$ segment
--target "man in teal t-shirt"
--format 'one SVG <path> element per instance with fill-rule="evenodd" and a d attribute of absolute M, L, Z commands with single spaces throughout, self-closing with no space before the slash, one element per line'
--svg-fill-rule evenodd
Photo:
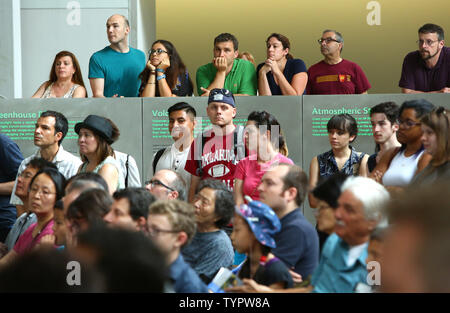
<path fill-rule="evenodd" d="M 129 22 L 124 16 L 115 14 L 109 18 L 106 25 L 108 38 L 110 45 L 92 55 L 89 62 L 89 78 L 92 91 L 94 97 L 138 97 L 140 84 L 139 74 L 144 70 L 146 63 L 146 57 L 144 52 L 133 48 L 128 45 Z"/>
<path fill-rule="evenodd" d="M 198 68 L 196 76 L 197 88 L 198 94 L 202 96 L 208 96 L 210 90 L 217 88 L 222 89 L 222 88 L 230 90 L 235 95 L 256 95 L 257 89 L 257 85 L 256 72 L 253 64 L 246 60 L 238 59 L 238 41 L 232 34 L 226 33 L 222 33 L 215 38 L 214 43 L 214 57 L 213 62 L 204 65 Z"/>

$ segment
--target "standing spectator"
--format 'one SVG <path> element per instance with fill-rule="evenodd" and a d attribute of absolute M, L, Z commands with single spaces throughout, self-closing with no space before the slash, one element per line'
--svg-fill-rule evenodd
<path fill-rule="evenodd" d="M 51 68 L 49 80 L 43 83 L 31 98 L 82 98 L 87 97 L 87 95 L 80 66 L 77 59 L 74 54 L 68 51 L 60 51 L 55 57 L 53 64 Z"/>
<path fill-rule="evenodd" d="M 157 40 L 152 45 L 152 47 L 149 52 L 149 59 L 144 70 L 140 73 L 141 85 L 139 95 L 142 97 L 161 97 L 184 96 L 191 96 L 193 93 L 193 85 L 186 67 L 174 46 L 171 42 L 164 40 Z"/>
<path fill-rule="evenodd" d="M 257 84 L 255 68 L 249 61 L 237 58 L 239 54 L 238 47 L 238 40 L 232 34 L 226 33 L 222 33 L 214 39 L 213 61 L 198 68 L 196 75 L 197 89 L 199 95 L 207 97 L 212 89 L 226 89 L 235 95 L 251 95 L 255 96 L 257 91 Z"/>
<path fill-rule="evenodd" d="M 196 194 L 192 203 L 195 208 L 195 216 L 197 227 L 197 231 L 189 245 L 183 247 L 182 252 L 184 258 L 192 267 L 204 282 L 209 283 L 214 277 L 221 267 L 229 268 L 233 263 L 234 254 L 232 245 L 229 236 L 222 230 L 230 221 L 234 212 L 234 203 L 232 194 L 222 182 L 217 180 L 208 179 L 202 181 L 198 186 Z"/>
<path fill-rule="evenodd" d="M 111 146 L 119 137 L 120 133 L 118 128 L 110 119 L 96 115 L 90 115 L 82 122 L 75 124 L 75 132 L 79 135 L 78 142 L 80 153 L 83 163 L 79 170 L 80 173 L 87 172 L 92 172 L 100 174 L 108 184 L 109 191 L 111 194 L 118 189 L 124 188 L 124 179 L 120 163 L 114 158 L 114 151 Z"/>
<path fill-rule="evenodd" d="M 399 84 L 403 93 L 450 93 L 450 48 L 444 46 L 444 30 L 440 26 L 433 24 L 426 24 L 419 28 L 418 33 L 419 40 L 417 42 L 419 49 L 408 54 L 404 59 L 401 76 Z"/>
<path fill-rule="evenodd" d="M 371 86 L 362 69 L 358 64 L 342 58 L 341 55 L 344 44 L 344 40 L 342 36 L 339 32 L 332 30 L 324 30 L 322 37 L 318 40 L 321 52 L 325 59 L 320 62 L 315 64 L 308 69 L 308 75 L 307 94 L 313 95 L 320 94 L 366 94 L 368 90 Z"/>
<path fill-rule="evenodd" d="M 10 203 L 16 205 L 17 212 L 17 216 L 19 216 L 23 213 L 22 202 L 15 194 L 18 178 L 31 159 L 41 157 L 50 162 L 54 163 L 58 169 L 64 176 L 67 179 L 76 174 L 82 162 L 79 158 L 63 149 L 62 142 L 68 131 L 68 119 L 62 114 L 55 111 L 46 111 L 41 114 L 36 123 L 34 134 L 34 145 L 39 148 L 34 154 L 24 159 L 21 164 L 17 173 L 16 179 L 11 197 Z"/>
<path fill-rule="evenodd" d="M 106 25 L 107 34 L 110 45 L 92 55 L 89 62 L 89 78 L 92 91 L 94 97 L 138 97 L 139 93 L 140 81 L 138 77 L 145 67 L 145 53 L 139 50 L 133 48 L 128 45 L 128 35 L 130 31 L 130 27 L 128 19 L 122 15 L 116 14 L 108 18 Z"/>
<path fill-rule="evenodd" d="M 279 151 L 280 147 L 285 146 L 285 140 L 281 133 L 280 124 L 273 115 L 265 111 L 254 111 L 249 114 L 246 129 L 248 135 L 246 142 L 249 142 L 250 155 L 239 162 L 236 168 L 235 177 L 234 188 L 233 192 L 235 201 L 238 206 L 244 202 L 244 197 L 248 196 L 254 200 L 259 200 L 259 194 L 257 189 L 263 175 L 273 164 L 284 163 L 293 164 L 292 160 L 282 155 Z"/>
<path fill-rule="evenodd" d="M 356 120 L 350 114 L 340 114 L 332 117 L 327 124 L 328 136 L 331 148 L 332 149 L 313 158 L 310 164 L 310 170 L 309 187 L 311 192 L 314 189 L 320 179 L 327 178 L 337 172 L 341 172 L 347 175 L 360 176 L 367 176 L 367 162 L 368 156 L 363 152 L 358 152 L 350 145 L 356 138 L 358 131 Z M 317 204 L 312 194 L 310 192 L 309 197 L 310 208 L 315 208 Z"/>
<path fill-rule="evenodd" d="M 259 95 L 295 95 L 299 96 L 304 94 L 305 89 L 308 79 L 307 71 L 305 63 L 300 59 L 294 59 L 290 52 L 290 42 L 288 38 L 280 34 L 274 33 L 266 39 L 267 53 L 267 58 L 264 63 L 259 64 L 257 68 L 258 80 L 258 87 Z"/>
<path fill-rule="evenodd" d="M 20 165 L 23 160 L 22 154 L 17 144 L 7 136 L 1 133 L 0 134 L 0 208 L 0 242 L 4 241 L 8 233 L 16 218 L 16 210 L 14 206 L 9 203 L 9 200 L 14 187 L 14 181 Z"/>

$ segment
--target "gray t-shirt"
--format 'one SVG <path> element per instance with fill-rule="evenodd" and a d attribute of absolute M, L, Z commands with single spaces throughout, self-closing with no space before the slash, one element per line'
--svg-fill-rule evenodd
<path fill-rule="evenodd" d="M 218 231 L 203 233 L 196 233 L 191 243 L 182 249 L 182 254 L 185 261 L 191 265 L 191 266 L 205 283 L 209 283 L 214 277 L 221 267 L 229 268 L 233 265 L 234 253 L 230 238 L 228 236 L 222 229 Z"/>
<path fill-rule="evenodd" d="M 8 246 L 8 251 L 11 251 L 18 239 L 32 224 L 37 222 L 37 218 L 35 214 L 33 213 L 24 213 L 18 218 L 17 218 L 15 222 L 7 236 L 4 243 Z"/>

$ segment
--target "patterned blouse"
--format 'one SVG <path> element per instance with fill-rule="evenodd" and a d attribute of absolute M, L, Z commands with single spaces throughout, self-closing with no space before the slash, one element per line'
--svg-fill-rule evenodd
<path fill-rule="evenodd" d="M 331 176 L 335 173 L 339 171 L 333 152 L 331 150 L 317 156 L 319 167 L 319 178 L 327 178 Z M 340 171 L 347 175 L 358 176 L 361 162 L 366 153 L 362 152 L 358 152 L 351 146 L 349 146 L 351 150 L 351 154 L 349 158 L 345 163 L 343 167 Z"/>

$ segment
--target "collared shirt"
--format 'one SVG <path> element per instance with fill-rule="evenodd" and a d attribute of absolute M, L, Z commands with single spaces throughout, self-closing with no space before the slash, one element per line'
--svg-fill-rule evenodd
<path fill-rule="evenodd" d="M 6 238 L 4 243 L 7 245 L 9 251 L 13 248 L 17 241 L 20 236 L 33 224 L 37 222 L 37 218 L 35 214 L 33 213 L 29 213 L 25 212 L 18 218 L 17 219 L 11 229 Z"/>
<path fill-rule="evenodd" d="M 311 283 L 314 287 L 313 292 L 324 293 L 349 293 L 354 292 L 356 285 L 360 282 L 365 283 L 368 274 L 365 261 L 368 255 L 367 249 L 368 243 L 359 249 L 360 253 L 357 259 L 353 258 L 353 262 L 349 262 L 349 252 L 352 248 L 334 232 L 328 238 L 323 248 L 319 265 L 312 276 Z"/>
<path fill-rule="evenodd" d="M 335 173 L 340 172 L 332 150 L 324 153 L 317 156 L 319 167 L 319 176 L 322 178 L 326 178 L 331 176 Z M 349 146 L 351 150 L 351 154 L 349 158 L 344 165 L 340 171 L 341 172 L 347 175 L 357 176 L 359 173 L 359 168 L 362 160 L 366 153 L 363 152 L 358 152 L 351 146 Z"/>
<path fill-rule="evenodd" d="M 82 162 L 80 158 L 75 156 L 69 152 L 65 151 L 62 145 L 59 148 L 57 153 L 52 161 L 56 166 L 60 172 L 67 179 L 77 174 L 77 172 Z M 11 196 L 10 203 L 16 205 L 23 205 L 23 202 L 15 194 L 16 189 L 17 185 L 17 181 L 19 176 L 25 169 L 27 165 L 31 159 L 41 157 L 40 148 L 32 155 L 23 160 L 21 164 L 17 173 L 15 182 L 13 190 Z"/>
<path fill-rule="evenodd" d="M 199 277 L 195 271 L 186 263 L 180 253 L 176 260 L 171 264 L 169 269 L 170 277 L 173 282 L 173 288 L 176 293 L 208 293 L 208 288 Z"/>

